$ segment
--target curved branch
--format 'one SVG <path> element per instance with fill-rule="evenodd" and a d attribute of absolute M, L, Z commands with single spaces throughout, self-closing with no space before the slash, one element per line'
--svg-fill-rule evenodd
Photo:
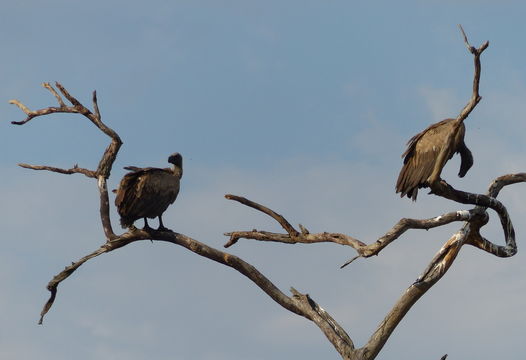
<path fill-rule="evenodd" d="M 488 196 L 496 198 L 503 187 L 513 184 L 522 182 L 526 182 L 526 173 L 517 173 L 515 174 L 509 174 L 501 176 L 495 179 L 489 186 L 487 194 Z"/>
<path fill-rule="evenodd" d="M 264 213 L 275 219 L 287 232 L 291 238 L 297 237 L 300 233 L 281 215 L 268 208 L 264 206 L 247 199 L 243 197 L 238 196 L 229 194 L 226 194 L 225 197 L 226 199 L 233 200 L 237 201 L 247 206 L 251 207 Z"/>
<path fill-rule="evenodd" d="M 439 196 L 461 203 L 467 204 L 478 205 L 474 210 L 479 211 L 484 211 L 488 208 L 493 209 L 498 214 L 504 234 L 505 242 L 505 248 L 503 251 L 507 252 L 509 257 L 515 255 L 517 251 L 514 228 L 511 219 L 505 206 L 495 198 L 487 195 L 469 193 L 455 189 L 444 181 L 442 181 L 431 185 L 432 193 Z M 490 185 L 490 190 L 493 185 L 495 182 Z M 520 182 L 518 180 L 512 183 Z"/>
<path fill-rule="evenodd" d="M 84 168 L 80 168 L 76 165 L 69 169 L 65 169 L 48 166 L 32 165 L 23 163 L 19 163 L 18 166 L 24 168 L 41 171 L 42 170 L 60 173 L 63 174 L 72 174 L 79 173 L 83 174 L 88 177 L 92 178 L 96 178 L 96 172 Z"/>
<path fill-rule="evenodd" d="M 235 244 L 241 238 L 254 240 L 292 244 L 302 243 L 307 244 L 330 242 L 342 245 L 350 246 L 356 249 L 366 246 L 366 244 L 357 239 L 347 235 L 339 233 L 317 233 L 313 234 L 309 233 L 305 234 L 300 234 L 293 238 L 289 235 L 264 231 L 259 231 L 255 229 L 251 231 L 236 231 L 223 234 L 230 237 L 229 241 L 224 245 L 225 249 Z"/>
<path fill-rule="evenodd" d="M 356 250 L 359 255 L 349 260 L 340 267 L 342 268 L 350 264 L 356 259 L 360 257 L 370 257 L 377 254 L 393 241 L 400 237 L 405 232 L 410 229 L 424 229 L 426 230 L 458 221 L 469 221 L 479 212 L 475 210 L 462 210 L 448 213 L 433 218 L 425 219 L 415 219 L 403 218 L 389 231 L 375 242 Z"/>
<path fill-rule="evenodd" d="M 499 257 L 509 257 L 514 255 L 517 251 L 514 235 L 513 238 L 506 237 L 506 241 L 505 245 L 498 245 L 481 236 L 479 232 L 476 232 L 469 240 L 467 244 L 474 246 L 482 250 Z M 487 196 L 494 198 L 496 198 L 503 187 L 517 183 L 526 182 L 526 173 L 517 173 L 515 174 L 509 174 L 501 176 L 495 179 L 490 185 L 487 192 Z M 501 218 L 504 229 L 508 228 L 508 219 L 504 218 L 504 222 Z M 484 207 L 480 206 L 478 208 L 484 209 Z M 506 231 L 511 233 L 511 229 Z"/>
<path fill-rule="evenodd" d="M 68 278 L 72 273 L 84 263 L 89 260 L 102 254 L 108 251 L 104 246 L 100 247 L 100 248 L 68 266 L 62 271 L 58 274 L 48 283 L 47 288 L 51 293 L 50 297 L 44 306 L 41 312 L 40 317 L 38 324 L 42 325 L 44 316 L 45 316 L 52 306 L 55 300 L 59 284 L 64 280 Z"/>
<path fill-rule="evenodd" d="M 20 108 L 27 116 L 23 121 L 13 121 L 12 124 L 19 125 L 25 124 L 36 117 L 57 113 L 77 113 L 81 114 L 90 120 L 95 126 L 112 139 L 110 144 L 106 149 L 95 171 L 83 168 L 79 168 L 76 164 L 72 169 L 63 169 L 55 167 L 24 164 L 18 164 L 22 167 L 37 170 L 45 170 L 65 174 L 81 173 L 89 177 L 97 179 L 100 196 L 100 208 L 101 220 L 103 228 L 107 241 L 116 238 L 112 228 L 110 216 L 108 191 L 106 181 L 109 177 L 114 161 L 115 161 L 122 142 L 117 133 L 102 122 L 97 100 L 96 92 L 94 90 L 92 97 L 94 113 L 83 105 L 64 88 L 60 83 L 56 82 L 55 85 L 63 96 L 73 105 L 67 106 L 58 92 L 48 83 L 43 83 L 42 86 L 52 93 L 60 107 L 49 107 L 42 109 L 33 111 L 16 99 L 8 101 Z"/>
<path fill-rule="evenodd" d="M 52 306 L 56 297 L 58 285 L 67 278 L 84 263 L 93 258 L 105 253 L 110 252 L 134 242 L 148 239 L 168 242 L 185 248 L 199 255 L 230 267 L 247 277 L 277 303 L 284 308 L 294 313 L 313 321 L 322 331 L 344 358 L 350 358 L 347 356 L 354 348 L 353 342 L 340 325 L 323 309 L 307 295 L 300 294 L 297 290 L 291 288 L 292 297 L 287 296 L 251 264 L 234 255 L 220 251 L 185 235 L 169 231 L 145 230 L 137 230 L 132 232 L 128 232 L 108 242 L 95 251 L 68 266 L 51 280 L 47 287 L 52 294 L 42 310 L 39 325 L 43 323 L 43 318 Z"/>
<path fill-rule="evenodd" d="M 365 359 L 374 359 L 381 350 L 394 330 L 410 309 L 426 292 L 444 276 L 455 260 L 462 246 L 470 238 L 470 221 L 465 226 L 452 236 L 442 247 L 432 260 L 421 276 L 404 292 L 370 338 L 366 345 L 359 350 Z"/>
<path fill-rule="evenodd" d="M 480 57 L 483 52 L 489 45 L 489 41 L 487 41 L 478 48 L 473 47 L 469 43 L 466 35 L 461 25 L 458 25 L 462 33 L 466 47 L 474 56 L 474 75 L 473 84 L 472 95 L 469 101 L 465 106 L 457 117 L 457 121 L 461 122 L 468 117 L 468 116 L 482 98 L 479 94 L 479 86 L 480 82 L 481 68 Z"/>
<path fill-rule="evenodd" d="M 373 243 L 368 245 L 361 241 L 346 234 L 325 232 L 312 234 L 307 231 L 301 233 L 297 233 L 294 237 L 289 234 L 285 234 L 254 230 L 248 231 L 236 231 L 223 234 L 230 237 L 229 241 L 223 247 L 229 247 L 235 244 L 240 239 L 246 239 L 293 244 L 302 243 L 307 244 L 329 242 L 352 247 L 359 253 L 358 257 L 369 257 L 376 255 L 388 245 L 409 229 L 429 229 L 451 223 L 457 221 L 468 221 L 481 210 L 462 210 L 448 213 L 435 217 L 427 219 L 417 219 L 403 218 L 390 230 L 383 236 Z M 242 203 L 268 214 L 276 214 L 274 211 L 267 207 L 247 199 L 233 195 L 226 195 L 231 199 L 243 199 Z M 275 219 L 281 223 L 289 223 L 282 215 L 274 216 L 270 215 Z M 341 266 L 343 267 L 352 262 L 356 257 Z"/>

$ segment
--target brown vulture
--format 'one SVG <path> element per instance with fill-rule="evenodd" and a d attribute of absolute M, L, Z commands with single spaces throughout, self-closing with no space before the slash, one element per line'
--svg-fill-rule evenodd
<path fill-rule="evenodd" d="M 162 220 L 162 215 L 169 205 L 175 201 L 179 191 L 181 178 L 183 173 L 182 164 L 182 156 L 178 153 L 174 153 L 168 158 L 168 162 L 174 165 L 172 168 L 140 168 L 131 166 L 124 168 L 131 171 L 124 176 L 120 182 L 115 201 L 120 217 L 120 222 L 123 228 L 135 229 L 133 223 L 138 219 L 143 218 L 145 223 L 144 229 L 149 229 L 147 218 L 159 217 L 159 226 L 158 230 L 167 230 L 164 226 Z"/>
<path fill-rule="evenodd" d="M 396 192 L 401 193 L 401 197 L 405 196 L 409 197 L 415 202 L 419 188 L 427 187 L 434 182 L 439 181 L 441 172 L 445 164 L 455 153 L 459 153 L 461 157 L 461 164 L 458 176 L 463 178 L 473 164 L 473 158 L 471 153 L 464 143 L 465 127 L 463 122 L 457 122 L 456 119 L 445 119 L 432 125 L 409 140 L 407 149 L 402 155 L 404 158 L 404 164 L 400 172 L 396 185 Z M 451 139 L 448 145 L 448 140 L 451 133 Z"/>

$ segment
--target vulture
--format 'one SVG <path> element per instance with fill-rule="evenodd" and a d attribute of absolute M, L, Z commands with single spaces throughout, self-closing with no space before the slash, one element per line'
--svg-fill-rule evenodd
<path fill-rule="evenodd" d="M 410 139 L 407 144 L 407 149 L 402 155 L 404 158 L 404 164 L 400 172 L 396 185 L 396 193 L 401 193 L 401 197 L 406 196 L 415 202 L 419 188 L 427 187 L 431 184 L 440 181 L 440 174 L 445 164 L 455 153 L 459 153 L 461 157 L 461 164 L 458 176 L 463 178 L 473 164 L 473 159 L 471 151 L 467 148 L 464 142 L 465 128 L 463 122 L 458 123 L 455 119 L 445 119 L 430 126 Z M 447 142 L 451 134 L 451 141 Z"/>
<path fill-rule="evenodd" d="M 120 222 L 123 228 L 135 229 L 134 222 L 143 217 L 145 225 L 143 229 L 149 229 L 147 218 L 159 217 L 159 226 L 158 230 L 168 230 L 164 226 L 162 220 L 162 215 L 169 205 L 175 201 L 179 191 L 181 178 L 183 173 L 182 164 L 182 156 L 178 153 L 174 153 L 168 158 L 168 162 L 174 165 L 172 168 L 142 168 L 131 166 L 124 168 L 131 171 L 123 177 L 116 192 L 115 204 L 121 217 Z"/>

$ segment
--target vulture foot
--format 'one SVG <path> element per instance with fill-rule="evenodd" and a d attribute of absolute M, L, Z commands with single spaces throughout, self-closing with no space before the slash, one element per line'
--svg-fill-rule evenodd
<path fill-rule="evenodd" d="M 147 223 L 142 229 L 144 231 L 148 231 L 146 232 L 153 231 L 154 231 L 153 227 L 152 229 Z"/>
<path fill-rule="evenodd" d="M 164 226 L 158 226 L 160 227 L 156 230 L 159 231 L 165 231 L 172 232 L 172 230 L 168 228 L 167 228 Z"/>

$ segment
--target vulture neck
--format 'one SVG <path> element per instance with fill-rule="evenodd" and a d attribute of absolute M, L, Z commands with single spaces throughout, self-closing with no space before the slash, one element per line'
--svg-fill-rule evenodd
<path fill-rule="evenodd" d="M 183 174 L 183 170 L 182 167 L 175 165 L 173 165 L 172 171 L 175 177 L 179 178 L 179 179 L 181 178 Z"/>

